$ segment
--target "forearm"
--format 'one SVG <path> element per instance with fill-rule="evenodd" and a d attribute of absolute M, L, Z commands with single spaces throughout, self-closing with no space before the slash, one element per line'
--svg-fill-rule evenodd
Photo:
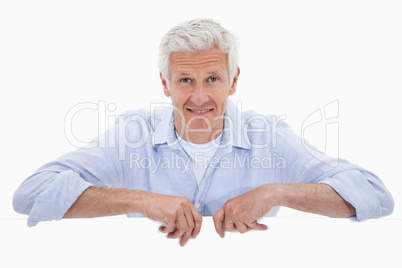
<path fill-rule="evenodd" d="M 90 187 L 83 192 L 66 212 L 63 218 L 85 218 L 120 215 L 130 213 L 141 213 L 153 220 L 165 222 L 166 226 L 160 227 L 160 231 L 167 234 L 168 238 L 180 238 L 180 245 L 182 246 L 191 238 L 196 238 L 201 228 L 202 216 L 196 209 L 188 198 L 158 194 L 142 191 L 113 188 L 102 188 Z"/>
<path fill-rule="evenodd" d="M 309 184 L 302 184 L 274 184 L 263 186 L 267 187 L 269 195 L 274 200 L 274 206 L 282 206 L 306 212 L 337 218 L 343 218 L 357 215 L 354 207 L 343 199 L 336 191 L 329 186 L 321 183 Z"/>
<path fill-rule="evenodd" d="M 63 218 L 85 218 L 120 215 L 130 213 L 142 213 L 142 209 L 141 203 L 145 193 L 146 192 L 133 190 L 112 188 L 104 188 L 90 187 L 82 193 L 64 215 Z"/>

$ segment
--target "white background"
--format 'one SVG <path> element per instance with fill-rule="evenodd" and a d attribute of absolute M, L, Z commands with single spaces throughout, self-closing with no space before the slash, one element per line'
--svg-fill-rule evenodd
<path fill-rule="evenodd" d="M 240 76 L 238 90 L 231 100 L 240 100 L 244 109 L 252 109 L 263 114 L 286 115 L 288 122 L 299 135 L 303 121 L 313 112 L 334 101 L 339 101 L 339 156 L 368 169 L 377 174 L 391 191 L 395 200 L 395 212 L 385 220 L 402 220 L 401 198 L 402 186 L 400 173 L 402 144 L 400 92 L 402 88 L 402 9 L 399 1 L 204 1 L 28 1 L 1 1 L 0 6 L 0 73 L 1 159 L 0 217 L 3 221 L 27 218 L 14 212 L 11 203 L 13 193 L 20 183 L 41 165 L 75 148 L 64 136 L 64 119 L 71 106 L 85 102 L 115 104 L 116 110 L 106 114 L 112 118 L 129 109 L 149 108 L 149 103 L 170 101 L 163 94 L 157 67 L 158 46 L 161 38 L 171 27 L 184 20 L 199 17 L 213 18 L 239 35 L 241 45 Z M 87 142 L 98 134 L 97 111 L 87 111 L 74 120 L 75 135 Z M 310 142 L 322 147 L 324 134 L 323 125 L 310 132 Z M 283 208 L 278 217 L 312 217 L 314 216 Z"/>

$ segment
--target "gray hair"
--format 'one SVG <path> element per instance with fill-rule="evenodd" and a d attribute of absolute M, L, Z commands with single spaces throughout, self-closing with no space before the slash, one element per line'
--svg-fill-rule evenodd
<path fill-rule="evenodd" d="M 231 84 L 237 72 L 237 67 L 239 63 L 239 44 L 238 37 L 232 32 L 222 27 L 219 23 L 209 19 L 195 19 L 180 23 L 165 34 L 161 41 L 160 48 L 158 66 L 163 78 L 167 81 L 168 89 L 170 82 L 170 55 L 174 52 L 186 52 L 193 53 L 209 49 L 216 45 L 224 52 L 228 54 L 228 71 L 230 82 Z"/>

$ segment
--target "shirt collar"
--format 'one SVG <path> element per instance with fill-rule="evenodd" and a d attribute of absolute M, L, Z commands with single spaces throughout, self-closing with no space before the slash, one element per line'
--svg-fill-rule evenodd
<path fill-rule="evenodd" d="M 222 145 L 230 147 L 237 147 L 245 149 L 251 149 L 250 141 L 247 135 L 245 135 L 244 130 L 245 118 L 244 120 L 242 112 L 232 101 L 228 99 L 227 106 L 225 113 L 225 118 L 222 139 Z M 153 123 L 154 133 L 153 146 L 167 145 L 170 147 L 178 147 L 178 141 L 175 133 L 174 122 L 174 115 L 172 106 L 170 104 L 169 107 L 162 107 L 158 108 L 153 111 L 151 117 L 154 122 Z"/>
<path fill-rule="evenodd" d="M 153 138 L 153 146 L 163 145 L 167 145 L 171 147 L 177 146 L 178 142 L 175 133 L 174 120 L 174 116 L 173 109 L 170 103 L 169 106 L 161 107 L 154 109 L 152 113 L 151 117 L 154 122 L 153 123 L 154 133 Z"/>

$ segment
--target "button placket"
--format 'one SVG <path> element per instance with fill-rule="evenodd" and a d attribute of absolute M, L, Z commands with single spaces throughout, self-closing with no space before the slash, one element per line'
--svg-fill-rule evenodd
<path fill-rule="evenodd" d="M 208 166 L 205 173 L 204 178 L 201 183 L 194 205 L 202 215 L 205 208 L 205 200 L 212 182 L 212 176 L 214 171 L 216 167 L 211 167 L 209 164 Z M 225 147 L 220 150 L 218 149 L 215 156 L 219 159 L 218 164 L 221 161 L 224 155 L 232 151 L 231 145 L 230 147 Z"/>

